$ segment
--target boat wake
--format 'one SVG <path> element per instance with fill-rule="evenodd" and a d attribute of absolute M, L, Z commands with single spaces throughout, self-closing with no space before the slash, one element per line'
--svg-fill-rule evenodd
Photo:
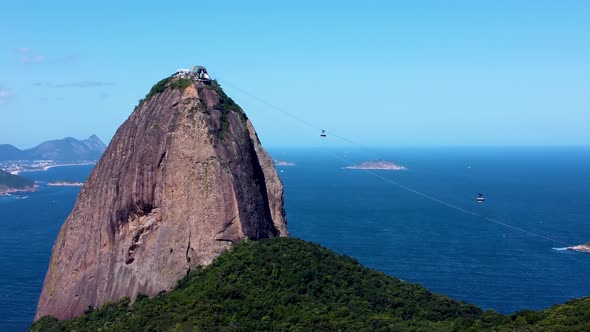
<path fill-rule="evenodd" d="M 560 251 L 567 251 L 568 249 L 568 247 L 563 247 L 561 248 L 552 248 L 553 250 Z"/>

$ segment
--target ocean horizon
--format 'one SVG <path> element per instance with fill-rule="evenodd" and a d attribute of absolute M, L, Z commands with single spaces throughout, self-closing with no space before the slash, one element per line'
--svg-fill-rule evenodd
<path fill-rule="evenodd" d="M 291 236 L 318 243 L 339 253 L 353 257 L 364 265 L 409 282 L 418 283 L 437 293 L 503 313 L 527 309 L 538 310 L 573 299 L 590 295 L 590 286 L 583 277 L 590 272 L 590 254 L 555 249 L 590 242 L 590 172 L 590 147 L 473 147 L 337 149 L 313 148 L 273 148 L 268 149 L 274 159 L 295 164 L 276 167 L 285 187 L 285 205 Z M 5 268 L 0 277 L 0 331 L 23 331 L 32 323 L 54 240 L 73 206 L 80 187 L 51 187 L 42 184 L 39 191 L 0 198 L 0 218 L 4 231 L 0 236 L 0 265 Z M 57 180 L 84 181 L 94 166 L 66 166 L 21 174 L 34 180 L 48 182 Z M 370 160 L 385 160 L 408 168 L 400 171 L 369 171 L 344 169 L 348 166 Z M 475 199 L 480 192 L 484 194 L 485 202 L 479 205 Z"/>

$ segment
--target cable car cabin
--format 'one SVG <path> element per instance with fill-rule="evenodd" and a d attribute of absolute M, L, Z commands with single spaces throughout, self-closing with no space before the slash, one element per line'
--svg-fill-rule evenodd
<path fill-rule="evenodd" d="M 322 137 L 326 137 L 327 136 L 325 132 L 325 130 L 322 130 L 321 134 L 319 135 Z"/>
<path fill-rule="evenodd" d="M 479 203 L 483 203 L 484 201 L 483 193 L 482 195 L 480 192 L 479 197 L 476 198 L 476 201 Z"/>

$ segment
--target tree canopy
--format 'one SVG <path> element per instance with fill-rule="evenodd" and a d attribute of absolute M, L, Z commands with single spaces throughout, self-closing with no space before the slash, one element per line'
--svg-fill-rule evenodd
<path fill-rule="evenodd" d="M 60 322 L 51 317 L 45 317 L 33 324 L 30 331 L 289 331 L 497 331 L 590 331 L 590 299 L 576 300 L 541 312 L 526 311 L 507 316 L 490 311 L 484 312 L 475 306 L 432 293 L 424 288 L 364 267 L 355 260 L 335 253 L 318 245 L 298 239 L 274 238 L 257 241 L 247 241 L 237 245 L 214 261 L 213 265 L 193 271 L 179 281 L 175 289 L 152 298 L 140 295 L 134 303 L 127 299 L 105 305 L 98 309 L 90 308 L 80 317 Z"/>

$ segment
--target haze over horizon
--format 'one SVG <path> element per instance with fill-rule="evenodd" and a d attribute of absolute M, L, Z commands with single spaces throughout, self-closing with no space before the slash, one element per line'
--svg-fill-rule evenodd
<path fill-rule="evenodd" d="M 450 5 L 432 1 L 394 3 L 376 1 L 366 4 L 343 2 L 280 4 L 267 1 L 247 5 L 234 1 L 200 4 L 182 0 L 175 4 L 132 2 L 71 3 L 36 1 L 4 4 L 0 16 L 0 28 L 5 31 L 0 58 L 0 111 L 3 123 L 0 142 L 27 149 L 47 140 L 71 136 L 82 140 L 95 133 L 106 143 L 154 83 L 179 69 L 203 64 L 253 120 L 264 146 L 347 146 L 336 138 L 320 141 L 318 128 L 322 128 L 367 146 L 428 146 L 485 145 L 500 146 L 589 145 L 590 39 L 590 3 L 583 1 L 513 3 L 509 1 L 455 2 Z M 308 126 L 280 113 L 276 107 L 314 125 Z"/>

